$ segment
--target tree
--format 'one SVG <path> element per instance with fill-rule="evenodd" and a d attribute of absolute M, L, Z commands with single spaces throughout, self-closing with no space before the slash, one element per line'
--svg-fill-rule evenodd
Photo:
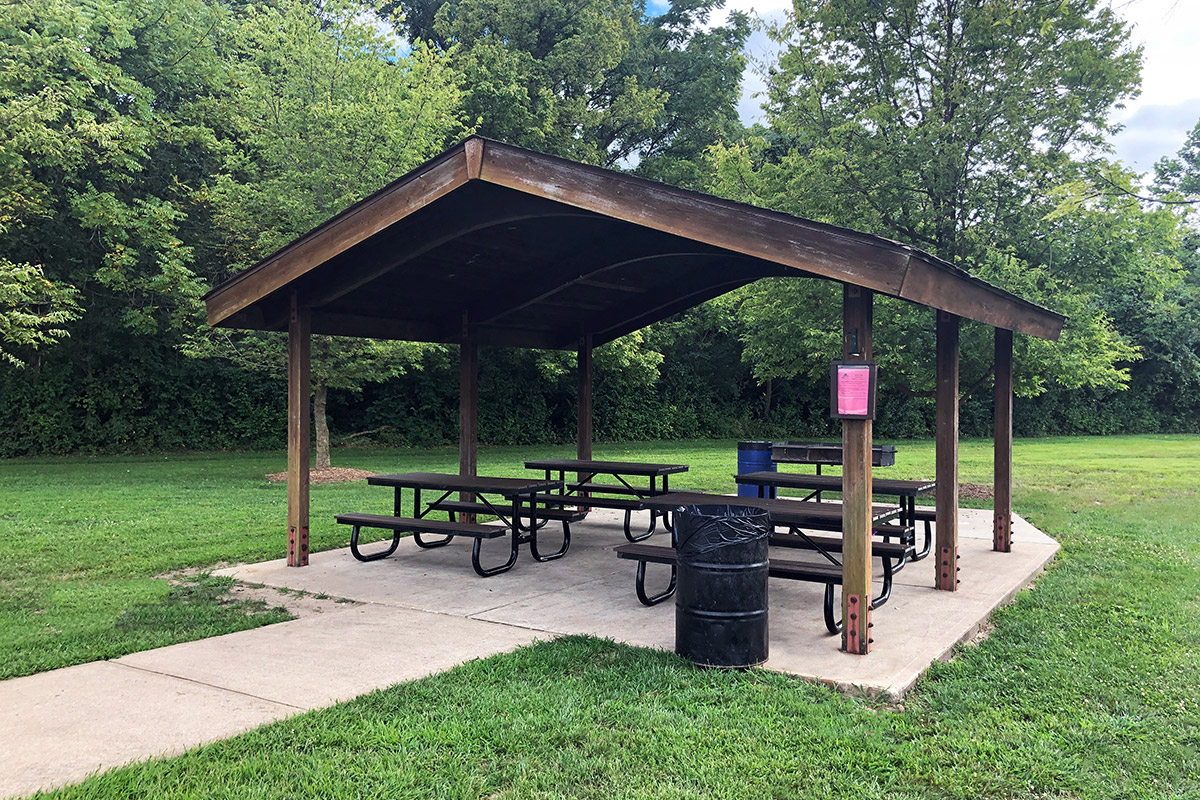
<path fill-rule="evenodd" d="M 64 325 L 77 317 L 76 292 L 73 287 L 56 284 L 46 279 L 41 268 L 28 264 L 13 264 L 0 257 L 0 360 L 18 366 L 26 364 L 21 355 L 26 349 L 35 351 L 41 345 L 50 343 L 67 335 Z"/>
<path fill-rule="evenodd" d="M 1163 157 L 1155 164 L 1155 178 L 1152 186 L 1153 194 L 1152 201 L 1178 210 L 1184 219 L 1193 225 L 1193 246 L 1200 233 L 1196 232 L 1200 222 L 1200 120 L 1187 136 L 1184 144 L 1174 157 Z M 1195 249 L 1194 245 L 1191 249 L 1193 256 Z M 1144 201 L 1148 198 L 1138 197 Z"/>
<path fill-rule="evenodd" d="M 688 162 L 698 162 L 704 148 L 736 126 L 736 104 L 744 60 L 740 51 L 750 29 L 745 15 L 733 14 L 725 26 L 707 27 L 708 17 L 722 0 L 676 0 L 660 17 L 646 17 L 644 0 L 400 0 L 406 34 L 412 41 L 427 42 L 443 50 L 455 49 L 464 74 L 465 107 L 483 135 L 578 160 L 608 166 L 639 164 L 659 177 L 671 175 L 682 181 L 696 177 Z"/>
<path fill-rule="evenodd" d="M 787 47 L 769 78 L 767 111 L 775 132 L 791 137 L 788 157 L 802 172 L 791 183 L 816 208 L 845 217 L 847 211 L 952 263 L 969 260 L 1005 232 L 1005 242 L 1019 240 L 1028 230 L 1013 229 L 1013 222 L 1029 221 L 1050 208 L 1038 197 L 1061 183 L 1072 159 L 1103 149 L 1105 136 L 1116 129 L 1107 119 L 1114 105 L 1137 92 L 1141 51 L 1128 46 L 1128 32 L 1113 12 L 1092 0 L 994 2 L 986 0 L 903 0 L 885 8 L 868 1 L 801 6 L 775 35 Z"/>
<path fill-rule="evenodd" d="M 1200 120 L 1189 133 L 1184 144 L 1175 157 L 1164 157 L 1155 164 L 1156 186 L 1160 194 L 1174 193 L 1193 203 L 1200 202 Z"/>
<path fill-rule="evenodd" d="M 318 7 L 302 0 L 282 0 L 274 5 L 250 9 L 231 35 L 237 64 L 236 124 L 227 140 L 222 169 L 206 193 L 215 223 L 223 235 L 223 250 L 229 272 L 240 271 L 441 151 L 465 132 L 460 120 L 458 79 L 445 56 L 418 42 L 407 54 L 395 39 L 382 33 L 368 6 L 352 2 L 327 2 Z M 329 388 L 359 391 L 364 383 L 387 380 L 417 363 L 422 348 L 411 343 L 336 339 L 317 336 L 312 351 L 317 468 L 330 466 L 326 401 Z M 278 337 L 206 331 L 191 337 L 187 351 L 198 356 L 221 355 L 249 367 L 281 373 L 285 358 Z"/>
<path fill-rule="evenodd" d="M 1047 261 L 1049 242 L 1062 233 L 1045 219 L 1056 207 L 1052 189 L 1079 176 L 1084 158 L 1103 150 L 1110 108 L 1136 91 L 1140 57 L 1118 17 L 1092 0 L 993 2 L 989 0 L 904 0 L 886 5 L 863 1 L 799 5 L 773 35 L 786 48 L 768 77 L 767 119 L 771 128 L 754 130 L 742 143 L 714 147 L 714 191 L 740 199 L 905 241 L 1027 297 L 1070 312 L 1063 340 L 1055 351 L 1026 341 L 1024 391 L 1039 391 L 1051 358 L 1068 370 L 1052 372 L 1061 385 L 1121 386 L 1136 352 L 1118 334 L 1084 278 Z M 806 360 L 837 350 L 824 333 L 832 321 L 790 321 L 789 326 L 766 324 L 766 305 L 780 301 L 748 291 L 747 355 L 763 359 L 758 378 L 796 373 L 795 346 L 780 338 L 792 334 Z M 916 365 L 912 355 L 932 352 L 932 318 L 928 311 L 893 301 L 880 304 L 879 357 L 897 369 L 901 389 L 932 386 L 931 365 Z M 963 381 L 969 387 L 990 370 L 990 344 L 968 327 L 963 338 Z M 799 307 L 837 310 L 828 287 L 793 288 Z"/>
<path fill-rule="evenodd" d="M 199 283 L 189 267 L 193 252 L 179 238 L 179 223 L 191 198 L 194 157 L 212 137 L 197 116 L 217 74 L 208 36 L 224 17 L 221 11 L 196 0 L 104 0 L 82 5 L 60 0 L 33 0 L 0 5 L 0 315 L 0 342 L 26 350 L 66 336 L 68 324 L 86 314 L 112 315 L 129 326 L 149 330 L 175 307 L 174 297 L 197 294 Z M 168 149 L 175 158 L 157 158 Z M 6 361 L 18 358 L 6 349 Z"/>

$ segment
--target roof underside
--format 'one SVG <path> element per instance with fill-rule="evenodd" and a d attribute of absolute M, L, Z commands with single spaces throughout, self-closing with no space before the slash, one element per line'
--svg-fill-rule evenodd
<path fill-rule="evenodd" d="M 985 283 L 916 250 L 889 241 L 699 194 L 473 137 L 431 161 L 210 292 L 206 298 L 210 323 L 223 327 L 286 330 L 292 292 L 311 312 L 314 333 L 441 342 L 460 341 L 468 321 L 482 344 L 573 349 L 585 333 L 598 345 L 763 277 L 799 274 L 841 280 L 1005 328 L 1056 339 L 1064 318 Z"/>

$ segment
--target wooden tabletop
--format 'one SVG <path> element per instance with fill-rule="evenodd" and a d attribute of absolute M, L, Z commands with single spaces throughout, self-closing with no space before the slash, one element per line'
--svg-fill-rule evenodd
<path fill-rule="evenodd" d="M 743 497 L 692 492 L 673 492 L 642 499 L 643 509 L 669 511 L 681 506 L 698 505 L 726 505 L 747 506 L 768 511 L 774 523 L 807 527 L 818 527 L 828 530 L 839 530 L 842 517 L 842 503 L 820 503 L 788 499 L 774 499 Z M 876 524 L 886 522 L 899 516 L 900 510 L 898 506 L 886 505 L 872 505 L 871 510 L 871 522 Z"/>
<path fill-rule="evenodd" d="M 525 461 L 525 468 L 532 469 L 555 470 L 616 475 L 657 476 L 686 472 L 690 468 L 685 465 L 569 459 L 547 459 L 549 460 Z"/>
<path fill-rule="evenodd" d="M 459 491 L 500 495 L 505 497 L 561 489 L 562 481 L 525 478 L 507 478 L 483 476 L 465 476 L 454 474 L 419 472 L 374 476 L 367 479 L 370 485 L 388 486 L 399 488 L 426 489 L 448 491 Z"/>
<path fill-rule="evenodd" d="M 842 477 L 835 475 L 820 475 L 764 471 L 734 475 L 737 484 L 811 490 L 841 491 L 842 487 Z M 934 491 L 937 482 L 933 480 L 916 480 L 882 479 L 872 477 L 872 489 L 874 493 L 901 496 L 914 496 Z"/>

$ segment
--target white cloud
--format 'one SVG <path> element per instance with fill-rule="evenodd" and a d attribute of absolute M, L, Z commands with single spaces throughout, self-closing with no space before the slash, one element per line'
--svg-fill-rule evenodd
<path fill-rule="evenodd" d="M 1200 119 L 1200 96 L 1171 105 L 1140 105 L 1124 123 L 1127 127 L 1113 139 L 1117 157 L 1128 166 L 1140 172 L 1150 171 L 1159 158 L 1177 153 L 1183 145 L 1187 135 Z"/>
<path fill-rule="evenodd" d="M 1200 84 L 1197 80 L 1197 49 L 1200 45 L 1200 4 L 1193 0 L 1132 0 L 1113 6 L 1132 26 L 1132 40 L 1143 47 L 1143 78 L 1141 96 L 1127 103 L 1127 109 L 1116 111 L 1113 118 L 1125 125 L 1125 130 L 1113 140 L 1117 157 L 1127 165 L 1140 171 L 1150 170 L 1159 157 L 1176 153 L 1200 117 Z"/>

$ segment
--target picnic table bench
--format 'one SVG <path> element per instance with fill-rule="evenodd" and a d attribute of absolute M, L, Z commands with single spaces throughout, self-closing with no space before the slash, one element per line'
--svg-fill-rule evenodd
<path fill-rule="evenodd" d="M 842 565 L 833 554 L 842 552 L 841 538 L 809 534 L 807 530 L 841 531 L 841 505 L 765 498 L 747 498 L 687 492 L 676 492 L 647 499 L 646 506 L 669 512 L 684 506 L 718 504 L 743 505 L 767 510 L 773 527 L 785 527 L 789 532 L 770 534 L 770 547 L 814 551 L 826 560 L 818 562 L 768 557 L 768 573 L 770 577 L 824 583 L 823 615 L 827 629 L 833 634 L 841 631 L 841 622 L 837 620 L 834 605 L 834 587 L 842 584 Z M 676 551 L 674 547 L 636 543 L 616 547 L 617 558 L 637 561 L 635 592 L 643 605 L 654 605 L 672 596 L 677 584 Z M 890 598 L 893 576 L 904 564 L 911 545 L 903 542 L 879 542 L 872 544 L 872 553 L 883 563 L 883 584 L 879 596 L 872 599 L 872 609 L 881 606 Z M 646 591 L 646 563 L 669 564 L 672 569 L 668 587 L 663 592 L 652 595 Z M 899 508 L 894 506 L 871 506 L 872 526 L 882 527 L 899 514 Z"/>
<path fill-rule="evenodd" d="M 872 478 L 872 494 L 897 497 L 900 510 L 897 523 L 899 531 L 912 531 L 919 520 L 924 522 L 924 539 L 920 550 L 913 549 L 908 561 L 918 561 L 928 556 L 932 546 L 932 533 L 931 524 L 937 520 L 933 509 L 916 509 L 915 498 L 919 495 L 932 493 L 936 488 L 936 480 L 908 480 L 884 478 Z M 756 486 L 760 497 L 776 498 L 779 489 L 794 489 L 812 491 L 804 500 L 815 498 L 819 503 L 821 491 L 842 491 L 842 477 L 835 475 L 823 475 L 762 471 L 733 476 L 738 484 Z M 877 533 L 886 538 L 898 532 L 896 528 L 875 529 Z"/>
<path fill-rule="evenodd" d="M 643 541 L 655 532 L 658 518 L 662 518 L 666 527 L 671 528 L 667 512 L 646 508 L 643 500 L 669 493 L 669 476 L 688 471 L 688 465 L 577 459 L 549 459 L 524 462 L 527 469 L 543 470 L 547 481 L 555 471 L 562 486 L 557 493 L 542 493 L 536 499 L 545 506 L 576 507 L 581 509 L 604 508 L 624 511 L 624 534 L 630 542 Z M 649 526 L 646 532 L 637 534 L 632 531 L 632 512 L 650 510 Z M 576 481 L 566 481 L 568 471 L 576 474 Z M 596 477 L 610 477 L 614 482 L 597 482 Z M 644 482 L 633 482 L 631 478 L 648 479 Z"/>
<path fill-rule="evenodd" d="M 560 488 L 559 481 L 460 475 L 437 473 L 413 472 L 370 477 L 367 484 L 392 487 L 394 491 L 394 515 L 355 513 L 336 515 L 337 522 L 352 526 L 350 549 L 355 558 L 361 561 L 372 561 L 388 557 L 396 550 L 402 533 L 411 533 L 418 547 L 429 549 L 444 546 L 458 536 L 473 538 L 472 567 L 481 577 L 489 577 L 510 570 L 517 560 L 520 545 L 528 543 L 532 557 L 541 563 L 565 556 L 570 544 L 569 520 L 554 509 L 537 509 L 537 494 Z M 539 550 L 536 520 L 550 515 L 563 521 L 563 541 L 557 552 L 544 553 Z M 497 567 L 484 567 L 480 559 L 483 540 L 510 536 L 510 551 L 508 561 Z M 357 545 L 361 528 L 374 528 L 393 531 L 393 539 L 388 549 L 368 554 L 362 553 Z M 434 509 L 456 513 L 482 513 L 494 515 L 500 524 L 480 524 L 452 519 L 447 521 L 426 518 Z M 402 493 L 405 488 L 413 491 L 413 517 L 403 516 Z M 476 502 L 451 501 L 448 496 L 459 491 L 477 495 Z M 421 490 L 431 490 L 443 493 L 431 503 L 422 505 Z M 423 534 L 440 535 L 438 540 L 426 541 Z M 487 496 L 496 496 L 508 502 L 491 502 Z M 529 522 L 522 524 L 523 513 Z"/>

